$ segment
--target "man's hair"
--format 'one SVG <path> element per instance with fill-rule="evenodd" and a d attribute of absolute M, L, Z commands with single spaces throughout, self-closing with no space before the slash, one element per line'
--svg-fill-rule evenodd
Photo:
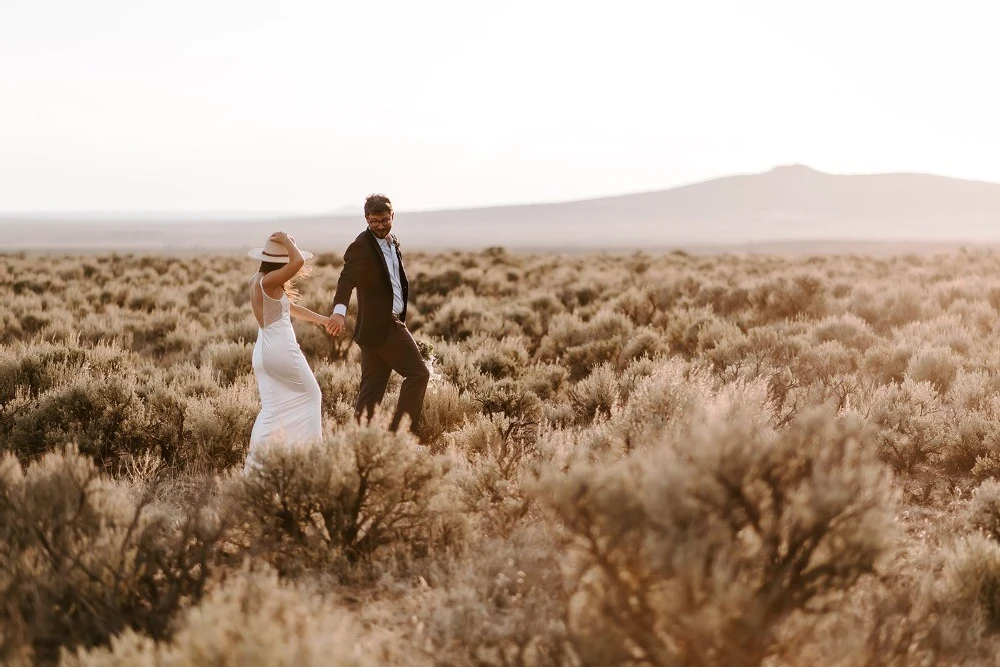
<path fill-rule="evenodd" d="M 366 218 L 372 215 L 377 215 L 392 212 L 392 204 L 389 198 L 383 194 L 371 194 L 366 198 L 364 209 L 364 214 Z"/>

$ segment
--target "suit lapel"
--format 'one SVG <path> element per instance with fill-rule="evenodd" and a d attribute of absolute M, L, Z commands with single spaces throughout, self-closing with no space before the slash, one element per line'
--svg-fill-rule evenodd
<path fill-rule="evenodd" d="M 370 245 L 377 257 L 387 284 L 391 288 L 391 280 L 389 271 L 384 254 L 378 241 L 374 234 L 369 229 L 367 232 Z"/>

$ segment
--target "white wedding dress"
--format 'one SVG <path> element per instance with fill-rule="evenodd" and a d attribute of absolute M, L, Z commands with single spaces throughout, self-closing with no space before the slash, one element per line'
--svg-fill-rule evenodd
<path fill-rule="evenodd" d="M 297 444 L 317 440 L 322 437 L 321 390 L 299 346 L 291 321 L 289 299 L 284 293 L 278 301 L 265 294 L 258 281 L 256 288 L 263 294 L 262 312 L 264 326 L 260 327 L 253 351 L 252 364 L 260 393 L 261 409 L 253 426 L 244 473 L 256 464 L 256 457 L 263 448 L 273 443 Z"/>

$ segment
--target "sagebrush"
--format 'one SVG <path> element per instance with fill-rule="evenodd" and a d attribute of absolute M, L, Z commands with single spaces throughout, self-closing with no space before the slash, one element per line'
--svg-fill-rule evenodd
<path fill-rule="evenodd" d="M 380 664 L 435 665 L 987 665 L 1000 649 L 1000 255 L 990 252 L 875 258 L 856 256 L 530 255 L 490 250 L 407 255 L 412 287 L 408 323 L 433 373 L 417 435 L 388 433 L 385 413 L 358 425 L 352 409 L 360 375 L 357 346 L 296 321 L 297 336 L 322 388 L 326 438 L 307 448 L 273 447 L 246 476 L 240 472 L 259 403 L 250 362 L 256 331 L 244 288 L 253 266 L 233 256 L 0 256 L 0 662 L 17 665 Z M 328 313 L 342 257 L 325 253 L 300 288 L 306 308 Z M 400 384 L 394 376 L 386 400 L 391 407 Z"/>

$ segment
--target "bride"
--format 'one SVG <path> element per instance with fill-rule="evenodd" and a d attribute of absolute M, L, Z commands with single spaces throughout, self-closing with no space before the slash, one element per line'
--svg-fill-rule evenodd
<path fill-rule="evenodd" d="M 253 426 L 244 473 L 256 464 L 255 458 L 264 446 L 273 442 L 294 443 L 320 439 L 322 435 L 320 388 L 298 344 L 291 320 L 292 316 L 324 326 L 329 318 L 294 303 L 300 297 L 292 285 L 312 253 L 298 250 L 293 238 L 280 231 L 271 235 L 263 247 L 250 250 L 248 256 L 261 261 L 258 272 L 250 279 L 250 303 L 259 327 L 258 335 L 253 351 L 252 364 L 260 395 L 261 409 Z"/>

